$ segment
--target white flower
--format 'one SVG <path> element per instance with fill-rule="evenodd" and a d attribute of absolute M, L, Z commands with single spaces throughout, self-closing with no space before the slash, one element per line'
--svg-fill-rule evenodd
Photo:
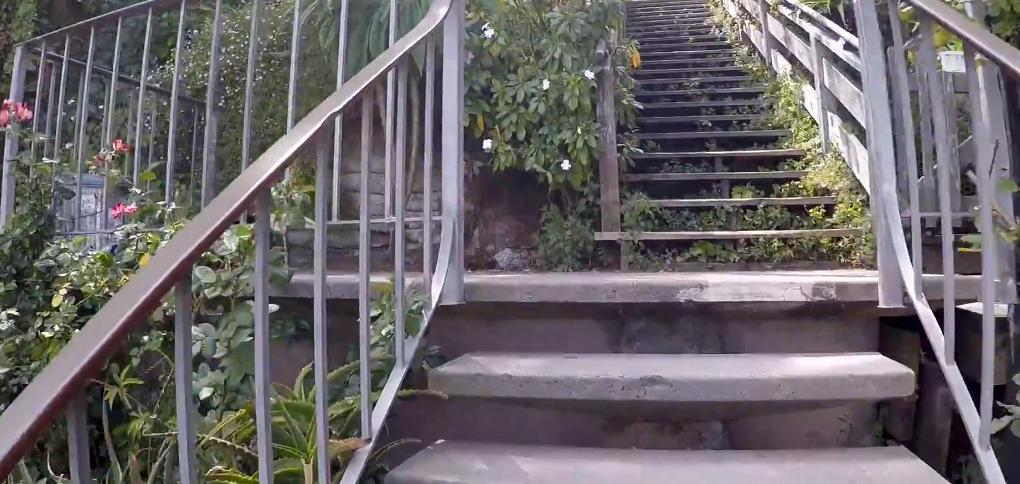
<path fill-rule="evenodd" d="M 491 28 L 487 28 L 483 30 L 482 35 L 485 39 L 490 39 L 494 37 L 495 35 L 495 31 Z"/>
<path fill-rule="evenodd" d="M 588 79 L 589 80 L 594 80 L 595 78 L 595 74 L 593 71 L 586 69 L 583 73 L 584 77 Z"/>
<path fill-rule="evenodd" d="M 571 167 L 572 166 L 569 160 L 565 159 L 561 161 L 560 166 L 563 171 L 568 171 Z"/>
<path fill-rule="evenodd" d="M 493 140 L 491 139 L 484 139 L 482 143 L 482 149 L 487 153 L 492 151 L 493 147 Z"/>
<path fill-rule="evenodd" d="M 465 56 L 465 63 L 466 65 L 471 63 L 473 59 L 474 55 L 473 52 L 467 52 Z"/>
<path fill-rule="evenodd" d="M 542 90 L 545 91 L 549 89 L 551 85 L 551 84 L 550 80 L 546 79 L 545 78 L 542 82 Z"/>

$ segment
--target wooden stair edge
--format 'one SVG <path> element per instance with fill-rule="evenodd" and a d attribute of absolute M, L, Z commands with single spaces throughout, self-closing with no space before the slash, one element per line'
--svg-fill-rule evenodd
<path fill-rule="evenodd" d="M 640 232 L 636 233 L 620 232 L 595 232 L 595 241 L 650 241 L 654 240 L 663 241 L 717 240 L 764 239 L 813 238 L 848 237 L 863 234 L 863 229 L 849 228 L 837 228 L 833 229 L 764 230 L 720 231 L 687 231 L 665 232 Z"/>
<path fill-rule="evenodd" d="M 796 179 L 804 177 L 808 172 L 804 170 L 782 170 L 778 171 L 736 172 L 711 172 L 689 173 L 658 173 L 636 174 L 624 174 L 624 181 L 676 181 L 699 180 L 717 180 L 726 179 L 730 180 L 781 179 Z"/>

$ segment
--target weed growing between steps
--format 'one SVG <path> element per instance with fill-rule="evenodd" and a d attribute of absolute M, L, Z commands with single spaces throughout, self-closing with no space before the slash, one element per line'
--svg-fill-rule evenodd
<path fill-rule="evenodd" d="M 743 122 L 734 127 L 738 130 L 787 129 L 793 134 L 790 138 L 768 145 L 750 148 L 798 148 L 806 151 L 806 157 L 782 162 L 778 170 L 805 170 L 809 173 L 800 180 L 765 187 L 748 183 L 731 185 L 727 194 L 722 183 L 716 183 L 704 188 L 699 195 L 706 198 L 802 197 L 833 196 L 836 202 L 831 209 L 818 206 L 795 212 L 784 206 L 760 206 L 751 208 L 723 207 L 695 210 L 666 209 L 654 206 L 644 194 L 636 190 L 627 193 L 623 218 L 624 230 L 633 233 L 648 231 L 751 230 L 851 228 L 863 229 L 865 235 L 839 238 L 758 239 L 729 242 L 696 241 L 684 248 L 665 248 L 646 243 L 624 243 L 624 255 L 633 266 L 644 269 L 664 268 L 673 263 L 690 261 L 732 263 L 748 262 L 779 263 L 798 261 L 828 261 L 851 267 L 866 267 L 873 263 L 873 245 L 866 194 L 845 162 L 834 150 L 822 154 L 820 135 L 815 122 L 803 107 L 801 79 L 787 75 L 770 79 L 766 67 L 739 38 L 740 20 L 730 18 L 720 2 L 711 3 L 713 19 L 727 35 L 737 51 L 737 65 L 747 71 L 756 85 L 766 84 L 765 98 L 771 113 L 770 117 Z M 666 173 L 691 173 L 717 171 L 707 162 L 697 165 L 675 160 L 664 165 Z M 747 114 L 740 108 L 706 108 L 699 114 Z M 707 143 L 708 151 L 717 148 L 713 143 Z M 700 86 L 685 86 L 684 89 L 694 89 Z"/>

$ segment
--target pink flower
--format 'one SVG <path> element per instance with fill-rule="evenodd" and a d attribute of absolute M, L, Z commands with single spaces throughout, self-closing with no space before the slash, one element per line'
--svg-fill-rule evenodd
<path fill-rule="evenodd" d="M 31 121 L 33 117 L 33 113 L 26 103 L 21 103 L 14 106 L 14 114 L 16 119 L 20 122 L 27 122 Z"/>
<path fill-rule="evenodd" d="M 9 125 L 10 121 L 10 116 L 9 111 L 6 107 L 0 110 L 0 127 L 5 127 Z"/>
<path fill-rule="evenodd" d="M 125 208 L 123 203 L 118 203 L 111 209 L 111 214 L 113 218 L 120 218 L 124 214 Z"/>
<path fill-rule="evenodd" d="M 123 213 L 130 214 L 135 213 L 138 209 L 137 205 L 136 203 L 132 203 L 128 205 L 123 207 Z"/>
<path fill-rule="evenodd" d="M 119 154 L 120 153 L 126 153 L 130 151 L 130 146 L 126 143 L 119 139 L 113 141 L 112 147 L 114 152 Z"/>

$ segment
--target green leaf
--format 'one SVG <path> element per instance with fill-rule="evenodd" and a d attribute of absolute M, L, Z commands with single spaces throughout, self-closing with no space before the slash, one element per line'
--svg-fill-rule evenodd
<path fill-rule="evenodd" d="M 143 171 L 139 175 L 139 179 L 144 182 L 151 182 L 156 180 L 157 178 L 156 174 L 151 169 Z"/>
<path fill-rule="evenodd" d="M 1020 191 L 1020 188 L 1014 180 L 1010 178 L 1001 178 L 998 184 L 998 191 L 1002 192 L 1011 193 L 1015 193 Z"/>
<path fill-rule="evenodd" d="M 194 272 L 195 276 L 202 282 L 206 284 L 210 284 L 216 280 L 216 274 L 214 270 L 206 266 L 199 265 L 195 267 Z"/>

